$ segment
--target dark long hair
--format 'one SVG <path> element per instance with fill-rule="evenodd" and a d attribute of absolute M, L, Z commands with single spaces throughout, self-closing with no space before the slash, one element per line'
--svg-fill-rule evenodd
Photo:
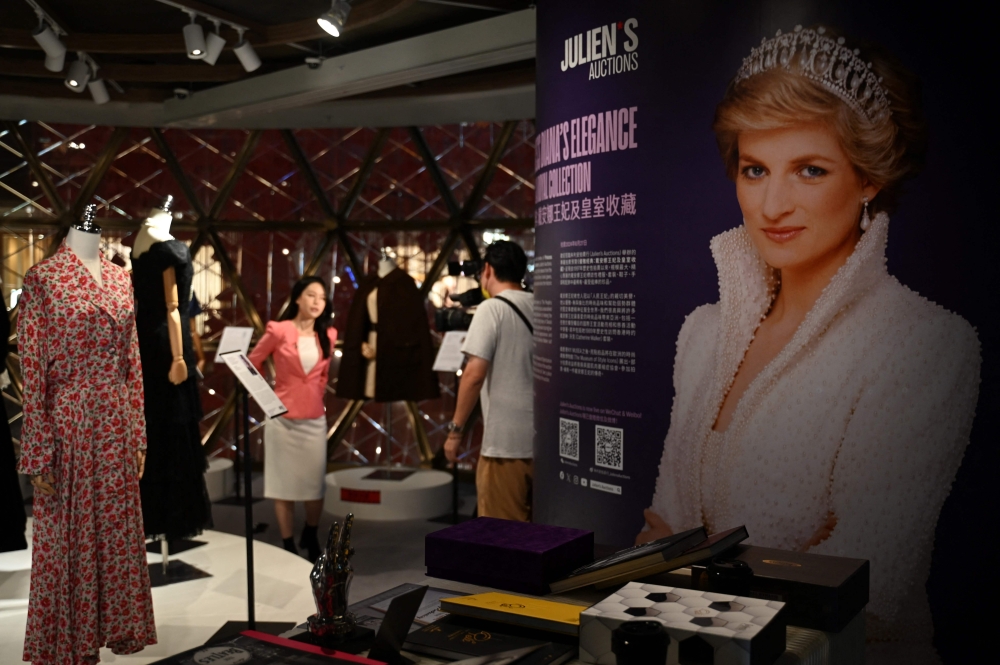
<path fill-rule="evenodd" d="M 314 276 L 307 276 L 298 280 L 292 288 L 289 305 L 279 320 L 290 320 L 295 319 L 299 311 L 297 301 L 305 289 L 312 284 L 319 284 L 323 289 L 326 303 L 322 312 L 314 322 L 313 330 L 318 334 L 320 345 L 324 359 L 329 358 L 331 353 L 330 342 L 327 331 L 332 324 L 332 305 L 329 298 L 329 290 L 326 284 L 321 278 Z"/>

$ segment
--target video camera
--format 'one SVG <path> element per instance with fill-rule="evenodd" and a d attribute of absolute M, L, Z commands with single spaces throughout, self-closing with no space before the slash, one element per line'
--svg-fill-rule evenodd
<path fill-rule="evenodd" d="M 473 316 L 468 309 L 481 303 L 484 299 L 481 289 L 477 286 L 462 293 L 450 296 L 451 300 L 459 303 L 460 307 L 448 307 L 436 309 L 434 315 L 435 329 L 439 332 L 444 333 L 450 331 L 463 331 L 469 329 Z"/>

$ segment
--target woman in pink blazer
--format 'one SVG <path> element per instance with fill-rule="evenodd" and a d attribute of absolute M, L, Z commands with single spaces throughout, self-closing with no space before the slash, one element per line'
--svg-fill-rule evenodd
<path fill-rule="evenodd" d="M 305 502 L 306 524 L 298 545 L 307 550 L 309 561 L 315 561 L 321 553 L 316 531 L 322 511 L 327 463 L 327 425 L 324 402 L 332 350 L 337 334 L 331 323 L 331 307 L 324 282 L 319 277 L 304 277 L 294 285 L 289 306 L 279 321 L 268 322 L 264 335 L 248 357 L 260 372 L 268 356 L 273 358 L 275 369 L 275 392 L 289 411 L 281 417 L 270 420 L 265 425 L 264 496 L 274 500 L 276 516 L 286 550 L 298 554 L 293 537 L 294 501 Z"/>

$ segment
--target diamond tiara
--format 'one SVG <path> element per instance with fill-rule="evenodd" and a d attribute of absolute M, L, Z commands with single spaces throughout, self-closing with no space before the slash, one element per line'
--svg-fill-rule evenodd
<path fill-rule="evenodd" d="M 735 79 L 737 83 L 778 67 L 799 74 L 816 82 L 839 97 L 850 107 L 873 123 L 880 123 L 888 119 L 891 114 L 888 97 L 881 83 L 882 79 L 872 71 L 872 64 L 861 59 L 858 50 L 846 47 L 844 37 L 833 38 L 825 34 L 825 28 L 807 29 L 797 25 L 792 33 L 783 33 L 779 30 L 773 39 L 762 39 L 760 46 L 752 49 L 750 55 L 744 59 Z"/>

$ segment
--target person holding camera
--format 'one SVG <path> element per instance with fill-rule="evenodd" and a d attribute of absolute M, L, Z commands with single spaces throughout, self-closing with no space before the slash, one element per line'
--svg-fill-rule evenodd
<path fill-rule="evenodd" d="M 447 459 L 455 463 L 465 427 L 478 399 L 482 400 L 484 434 L 476 475 L 478 515 L 522 521 L 531 521 L 531 488 L 533 472 L 533 295 L 521 286 L 527 267 L 527 258 L 521 247 L 511 241 L 495 241 L 486 248 L 480 283 L 490 297 L 479 305 L 462 347 L 467 359 L 458 393 L 454 417 L 448 426 L 449 432 L 444 451 Z"/>

